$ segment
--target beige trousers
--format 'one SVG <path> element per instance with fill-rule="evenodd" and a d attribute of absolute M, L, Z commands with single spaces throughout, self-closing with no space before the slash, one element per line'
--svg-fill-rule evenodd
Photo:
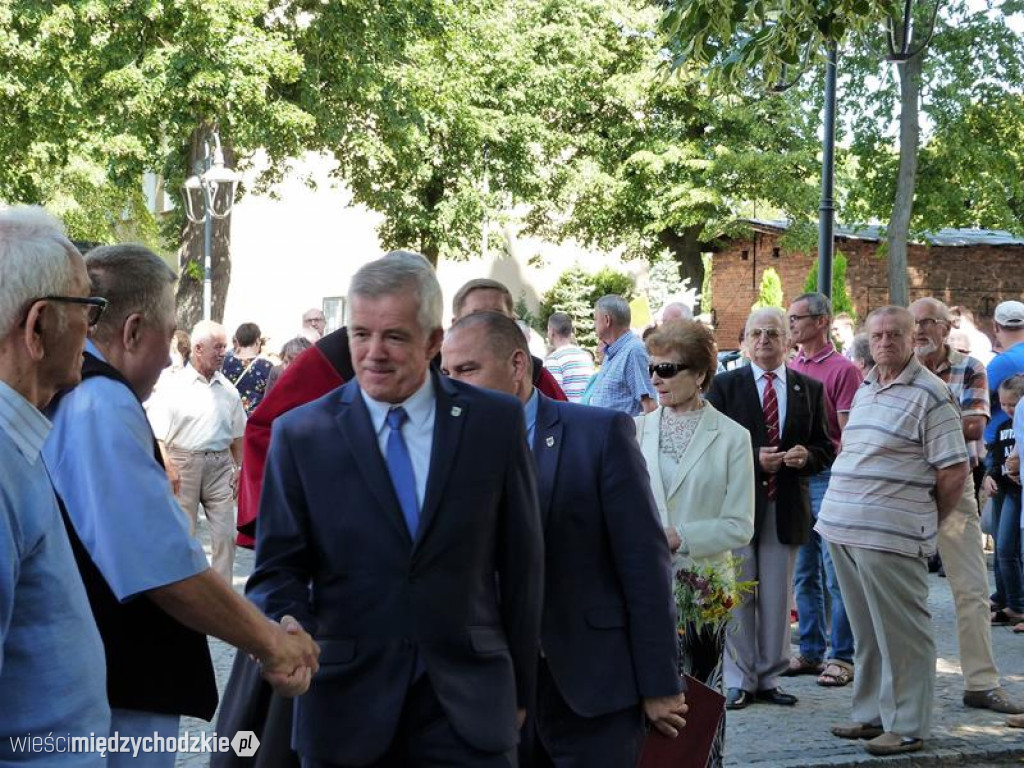
<path fill-rule="evenodd" d="M 983 539 L 972 480 L 968 477 L 962 499 L 939 528 L 938 548 L 954 600 L 957 620 L 958 640 L 965 691 L 983 691 L 995 688 L 999 685 L 999 675 L 995 664 L 992 646 L 987 568 L 983 547 Z"/>
<path fill-rule="evenodd" d="M 926 558 L 912 557 L 881 551 L 829 543 L 829 547 L 854 636 L 856 673 L 853 683 L 853 722 L 883 726 L 884 731 L 921 739 L 929 736 L 933 706 L 936 671 L 936 653 L 928 604 L 928 571 Z"/>
<path fill-rule="evenodd" d="M 230 451 L 184 451 L 169 446 L 168 454 L 179 470 L 181 482 L 177 500 L 189 519 L 191 535 L 195 536 L 198 514 L 198 507 L 201 502 L 211 531 L 212 554 L 212 567 L 229 585 L 233 583 L 234 543 L 236 526 L 235 505 L 231 484 L 233 462 Z"/>

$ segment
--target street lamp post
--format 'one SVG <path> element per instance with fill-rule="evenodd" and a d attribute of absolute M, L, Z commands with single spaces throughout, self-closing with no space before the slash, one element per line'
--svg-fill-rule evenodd
<path fill-rule="evenodd" d="M 186 216 L 189 222 L 204 225 L 204 245 L 203 320 L 210 320 L 212 313 L 212 229 L 214 220 L 222 220 L 229 216 L 233 205 L 235 189 L 241 177 L 233 170 L 225 166 L 224 155 L 217 130 L 213 130 L 204 141 L 205 151 L 203 161 L 203 173 L 190 176 L 184 183 L 182 190 Z M 197 215 L 194 207 L 193 196 L 195 192 L 201 193 L 203 201 L 202 215 Z M 228 191 L 224 196 L 227 200 L 219 211 L 215 205 L 219 189 L 226 186 Z"/>

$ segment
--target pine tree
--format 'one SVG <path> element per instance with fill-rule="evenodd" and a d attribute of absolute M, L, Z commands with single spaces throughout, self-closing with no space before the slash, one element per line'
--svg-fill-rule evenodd
<path fill-rule="evenodd" d="M 780 276 L 774 268 L 768 267 L 763 273 L 757 302 L 752 306 L 752 310 L 768 307 L 782 308 L 784 299 L 783 290 Z"/>
<path fill-rule="evenodd" d="M 848 313 L 855 321 L 857 316 L 846 278 L 847 266 L 847 259 L 840 251 L 836 251 L 833 262 L 832 285 L 832 295 L 831 299 L 833 312 L 833 316 L 843 313 Z M 804 292 L 818 292 L 818 276 L 819 270 L 818 261 L 815 260 L 809 272 L 803 288 Z"/>

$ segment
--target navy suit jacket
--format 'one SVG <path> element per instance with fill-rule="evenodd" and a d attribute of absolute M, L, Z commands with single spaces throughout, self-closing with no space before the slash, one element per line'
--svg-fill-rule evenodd
<path fill-rule="evenodd" d="M 782 466 L 776 476 L 776 533 L 780 543 L 794 546 L 808 543 L 812 526 L 807 478 L 830 467 L 835 457 L 834 446 L 827 433 L 824 388 L 820 382 L 787 367 L 787 412 L 778 449 L 783 452 L 796 445 L 803 445 L 808 451 L 807 464 L 799 469 Z M 754 541 L 758 541 L 767 503 L 767 474 L 760 468 L 759 449 L 767 445 L 767 432 L 762 404 L 751 366 L 743 366 L 714 377 L 707 398 L 716 409 L 746 428 L 750 433 L 755 471 L 755 528 Z"/>
<path fill-rule="evenodd" d="M 564 699 L 577 714 L 592 718 L 634 705 L 642 698 L 672 695 L 684 689 L 677 670 L 677 640 L 670 554 L 650 488 L 646 466 L 636 440 L 635 421 L 623 413 L 602 408 L 558 402 L 540 395 L 533 444 L 545 537 L 546 581 L 541 642 L 551 673 Z"/>
<path fill-rule="evenodd" d="M 526 444 L 522 408 L 516 400 L 455 382 L 432 372 L 437 407 L 430 468 L 416 541 L 410 537 L 357 382 L 352 382 L 275 420 L 259 513 L 255 568 L 247 587 L 248 596 L 273 619 L 292 614 L 312 633 L 321 647 L 320 668 L 308 693 L 297 700 L 292 746 L 301 754 L 332 762 L 360 765 L 376 760 L 391 744 L 418 655 L 452 727 L 468 744 L 487 753 L 512 749 L 517 742 L 516 709 L 530 702 L 535 678 L 543 583 L 543 542 L 532 463 Z"/>

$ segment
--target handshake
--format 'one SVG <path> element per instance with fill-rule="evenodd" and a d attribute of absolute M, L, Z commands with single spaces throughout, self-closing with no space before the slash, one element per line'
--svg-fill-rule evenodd
<path fill-rule="evenodd" d="M 279 623 L 270 622 L 269 641 L 262 653 L 255 654 L 254 659 L 259 666 L 264 679 L 271 684 L 278 695 L 291 698 L 301 695 L 308 690 L 313 676 L 319 668 L 318 659 L 321 649 L 295 618 L 285 615 Z"/>

